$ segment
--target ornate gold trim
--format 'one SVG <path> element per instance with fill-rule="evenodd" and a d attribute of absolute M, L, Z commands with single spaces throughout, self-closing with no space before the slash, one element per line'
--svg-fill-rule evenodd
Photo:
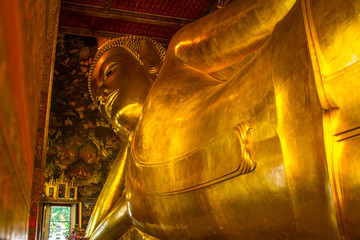
<path fill-rule="evenodd" d="M 70 182 L 65 176 L 63 171 L 59 179 L 54 180 L 52 177 L 48 182 L 45 183 L 45 194 L 46 198 L 50 200 L 63 201 L 67 202 L 70 201 L 75 201 L 77 200 L 77 196 L 78 188 L 75 184 L 73 178 Z M 63 192 L 64 191 L 62 196 L 60 196 L 60 185 L 64 186 Z M 73 195 L 71 194 L 71 190 L 73 190 Z"/>

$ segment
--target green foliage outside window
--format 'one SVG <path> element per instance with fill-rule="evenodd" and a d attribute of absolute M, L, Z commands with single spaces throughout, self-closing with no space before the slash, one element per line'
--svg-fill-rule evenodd
<path fill-rule="evenodd" d="M 56 206 L 52 206 L 51 208 L 50 221 L 50 229 L 49 234 L 50 232 L 49 239 L 56 236 L 54 235 L 58 232 L 61 231 L 64 237 L 69 234 L 70 230 L 70 207 Z"/>

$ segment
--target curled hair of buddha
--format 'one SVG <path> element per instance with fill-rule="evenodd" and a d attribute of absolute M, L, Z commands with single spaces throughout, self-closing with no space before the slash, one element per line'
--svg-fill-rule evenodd
<path fill-rule="evenodd" d="M 126 37 L 121 37 L 109 40 L 104 43 L 99 47 L 97 52 L 93 60 L 88 73 L 88 87 L 91 98 L 95 102 L 91 89 L 91 81 L 94 70 L 96 65 L 98 61 L 104 53 L 110 49 L 117 47 L 123 48 L 129 52 L 139 63 L 139 64 L 144 65 L 139 53 L 139 48 L 142 41 L 145 40 L 150 41 L 154 45 L 157 50 L 161 62 L 163 62 L 165 55 L 166 51 L 164 47 L 160 44 L 148 38 L 139 36 L 124 36 Z M 152 69 L 149 69 L 151 74 Z"/>

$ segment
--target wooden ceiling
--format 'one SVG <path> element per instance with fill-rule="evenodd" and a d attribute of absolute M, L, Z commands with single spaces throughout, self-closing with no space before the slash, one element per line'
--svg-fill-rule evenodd
<path fill-rule="evenodd" d="M 211 12 L 216 8 L 218 0 L 64 0 L 61 4 L 60 18 L 59 23 L 59 32 L 61 33 L 88 36 L 100 35 L 106 37 L 115 37 L 125 35 L 137 35 L 150 37 L 157 40 L 162 43 L 167 44 L 175 32 L 185 25 Z"/>

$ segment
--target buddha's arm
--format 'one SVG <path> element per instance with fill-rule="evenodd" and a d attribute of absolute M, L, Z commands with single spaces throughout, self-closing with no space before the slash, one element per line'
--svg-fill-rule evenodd
<path fill-rule="evenodd" d="M 122 194 L 124 188 L 124 184 L 126 169 L 126 165 L 127 159 L 129 152 L 129 146 L 124 145 L 127 147 L 122 147 L 116 158 L 113 166 L 108 176 L 103 188 L 97 201 L 87 228 L 87 236 L 91 235 L 100 223 L 113 208 L 114 206 L 119 200 Z"/>
<path fill-rule="evenodd" d="M 250 55 L 263 45 L 266 40 L 273 30 L 275 26 L 286 14 L 291 8 L 296 0 L 260 0 L 258 1 L 250 0 L 238 1 L 203 18 L 181 29 L 174 37 L 169 48 L 173 49 L 177 58 L 186 64 L 191 66 L 204 72 L 209 73 L 221 70 L 241 60 Z"/>
<path fill-rule="evenodd" d="M 111 211 L 107 215 L 103 220 L 97 227 L 91 235 L 90 240 L 116 239 L 118 239 L 124 234 L 131 228 L 132 224 L 130 217 L 128 216 L 126 204 L 126 195 L 124 194 L 118 201 Z"/>

